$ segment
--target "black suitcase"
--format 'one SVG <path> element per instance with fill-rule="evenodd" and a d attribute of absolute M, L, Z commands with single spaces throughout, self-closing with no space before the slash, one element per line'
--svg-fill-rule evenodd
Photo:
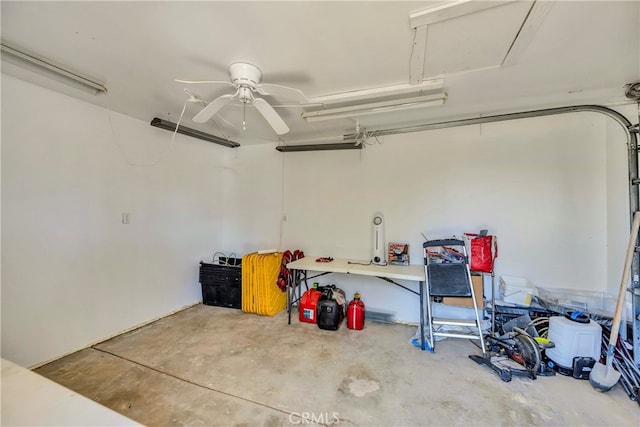
<path fill-rule="evenodd" d="M 331 330 L 338 330 L 345 316 L 344 292 L 334 286 L 331 286 L 324 289 L 316 307 L 317 313 L 317 324 L 320 329 Z"/>

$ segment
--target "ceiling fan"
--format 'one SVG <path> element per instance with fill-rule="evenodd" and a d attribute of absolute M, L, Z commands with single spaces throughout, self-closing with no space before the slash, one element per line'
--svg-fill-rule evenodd
<path fill-rule="evenodd" d="M 261 83 L 262 73 L 258 67 L 252 64 L 237 61 L 229 66 L 230 81 L 198 81 L 176 80 L 178 82 L 192 84 L 223 84 L 235 88 L 235 93 L 224 94 L 207 104 L 192 120 L 198 123 L 205 123 L 234 99 L 240 101 L 245 109 L 248 104 L 254 106 L 279 136 L 289 132 L 289 127 L 271 105 L 264 98 L 255 97 L 255 93 L 265 96 L 274 95 L 280 95 L 298 100 L 302 106 L 307 100 L 302 91 L 282 85 Z"/>

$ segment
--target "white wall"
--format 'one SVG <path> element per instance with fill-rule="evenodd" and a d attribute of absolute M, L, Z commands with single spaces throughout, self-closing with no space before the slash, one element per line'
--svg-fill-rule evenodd
<path fill-rule="evenodd" d="M 138 121 L 3 75 L 2 90 L 2 356 L 24 366 L 41 363 L 201 300 L 198 273 L 198 260 L 210 256 L 223 238 L 228 208 L 224 202 L 226 184 L 234 174 L 226 167 L 233 150 L 178 135 L 171 146 L 171 133 Z M 121 224 L 121 212 L 130 212 L 131 224 Z M 156 163 L 152 166 L 135 166 L 131 164 Z"/>
<path fill-rule="evenodd" d="M 259 250 L 274 248 L 280 248 L 281 238 L 281 228 L 280 223 L 283 199 L 282 183 L 283 171 L 283 160 L 281 154 L 270 144 L 253 146 L 243 146 L 233 151 L 233 157 L 229 164 L 234 171 L 228 180 L 225 189 L 227 195 L 226 200 L 226 207 L 229 212 L 229 220 L 224 226 L 225 236 L 219 249 L 226 253 L 235 252 L 238 256 Z"/>

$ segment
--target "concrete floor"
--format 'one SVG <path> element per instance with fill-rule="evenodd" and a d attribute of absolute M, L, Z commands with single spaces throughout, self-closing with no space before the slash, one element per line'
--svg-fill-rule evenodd
<path fill-rule="evenodd" d="M 423 352 L 407 343 L 416 331 L 415 327 L 368 322 L 362 331 L 350 331 L 343 325 L 337 332 L 321 330 L 314 325 L 294 321 L 288 327 L 284 311 L 273 317 L 263 317 L 231 309 L 199 305 L 38 368 L 36 372 L 141 423 L 152 426 L 188 425 L 193 426 L 276 426 L 322 424 L 369 426 L 482 425 L 531 425 L 640 426 L 640 407 L 630 400 L 619 385 L 607 393 L 595 391 L 588 382 L 562 376 L 540 377 L 536 380 L 517 378 L 506 384 L 492 371 L 471 361 L 467 355 L 480 353 L 474 344 L 465 340 L 450 339 L 437 343 L 437 353 Z"/>

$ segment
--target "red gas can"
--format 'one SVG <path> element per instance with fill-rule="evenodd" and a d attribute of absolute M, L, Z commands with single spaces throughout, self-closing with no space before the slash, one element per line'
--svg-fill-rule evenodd
<path fill-rule="evenodd" d="M 299 311 L 299 321 L 304 322 L 316 324 L 317 322 L 317 314 L 316 312 L 317 304 L 322 294 L 323 293 L 315 289 L 310 289 L 305 291 L 300 300 Z"/>
<path fill-rule="evenodd" d="M 350 329 L 361 330 L 364 328 L 365 314 L 365 305 L 360 299 L 360 294 L 355 292 L 354 298 L 349 304 L 347 310 L 347 327 Z"/>

